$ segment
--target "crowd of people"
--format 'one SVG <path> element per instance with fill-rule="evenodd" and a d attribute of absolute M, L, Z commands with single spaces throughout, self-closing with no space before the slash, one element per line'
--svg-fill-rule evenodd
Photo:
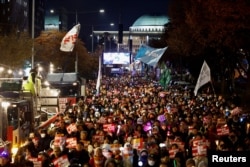
<path fill-rule="evenodd" d="M 165 90 L 158 82 L 146 77 L 125 75 L 127 76 L 107 77 L 103 76 L 101 81 L 100 90 L 96 92 L 96 81 L 88 81 L 86 88 L 86 96 L 79 98 L 77 102 L 70 107 L 66 108 L 65 112 L 59 113 L 56 120 L 51 127 L 46 128 L 41 128 L 30 134 L 26 144 L 23 148 L 19 150 L 12 165 L 19 166 L 28 166 L 27 162 L 31 161 L 39 166 L 46 167 L 52 166 L 59 167 L 65 166 L 100 167 L 208 167 L 208 160 L 207 156 L 209 151 L 250 151 L 249 121 L 248 114 L 241 108 L 240 99 L 237 95 L 227 98 L 201 89 L 196 97 L 194 96 L 193 90 L 181 85 L 171 85 Z"/>

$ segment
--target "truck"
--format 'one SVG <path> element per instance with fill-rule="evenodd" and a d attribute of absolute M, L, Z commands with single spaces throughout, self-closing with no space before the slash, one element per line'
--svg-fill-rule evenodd
<path fill-rule="evenodd" d="M 58 114 L 65 111 L 66 105 L 68 103 L 74 104 L 80 96 L 84 96 L 85 90 L 85 80 L 76 73 L 56 73 L 48 74 L 45 81 L 49 83 L 49 87 L 44 84 L 39 76 L 34 75 L 35 71 L 31 71 L 29 77 L 17 78 L 0 78 L 0 149 L 6 145 L 10 145 L 13 156 L 17 151 L 25 142 L 28 137 L 30 132 L 37 130 L 39 128 L 45 128 L 51 124 L 57 117 Z"/>
<path fill-rule="evenodd" d="M 18 148 L 24 143 L 28 136 L 30 132 L 34 130 L 35 127 L 39 125 L 40 117 L 36 107 L 37 103 L 36 96 L 29 90 L 24 90 L 23 87 L 25 82 L 27 82 L 26 79 L 20 78 L 0 78 L 0 117 L 1 121 L 0 126 L 0 140 L 3 144 L 2 147 L 5 147 L 5 143 L 11 144 L 11 150 L 14 155 Z"/>
<path fill-rule="evenodd" d="M 64 112 L 66 108 L 67 104 L 72 105 L 76 104 L 78 98 L 85 96 L 85 90 L 86 80 L 83 78 L 79 76 L 79 74 L 74 72 L 70 73 L 65 73 L 62 72 L 58 73 L 51 73 L 47 74 L 45 81 L 42 85 L 40 100 L 41 102 L 41 109 L 44 110 L 52 110 L 60 112 Z M 50 90 L 55 93 L 49 93 L 48 90 Z"/>

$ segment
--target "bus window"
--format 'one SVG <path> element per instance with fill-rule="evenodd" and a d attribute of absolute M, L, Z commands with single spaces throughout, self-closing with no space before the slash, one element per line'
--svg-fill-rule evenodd
<path fill-rule="evenodd" d="M 56 88 L 60 90 L 60 96 L 63 97 L 64 97 L 79 96 L 80 94 L 79 88 L 76 86 L 66 86 L 62 87 L 58 87 Z"/>
<path fill-rule="evenodd" d="M 18 128 L 18 118 L 19 120 L 18 114 L 18 110 L 17 108 L 9 107 L 7 110 L 8 125 L 9 126 L 13 126 L 13 128 L 14 130 Z"/>
<path fill-rule="evenodd" d="M 29 109 L 29 106 L 27 105 L 22 105 L 21 107 L 20 105 L 19 113 L 20 127 L 30 125 L 32 122 L 32 117 L 33 117 L 32 113 Z"/>
<path fill-rule="evenodd" d="M 21 126 L 26 122 L 25 115 L 26 111 L 27 113 L 27 108 L 25 107 L 21 107 L 20 110 L 19 114 L 20 126 Z"/>
<path fill-rule="evenodd" d="M 25 111 L 25 122 L 29 124 L 33 123 L 32 122 L 32 118 L 33 116 L 31 111 L 27 111 L 26 113 Z"/>

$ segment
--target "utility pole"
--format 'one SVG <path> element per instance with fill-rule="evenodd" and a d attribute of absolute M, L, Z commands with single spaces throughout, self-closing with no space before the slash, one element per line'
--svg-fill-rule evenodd
<path fill-rule="evenodd" d="M 92 52 L 93 54 L 94 46 L 94 26 L 92 24 L 91 28 L 92 34 L 92 40 L 91 38 L 92 42 L 91 40 L 91 46 Z"/>
<path fill-rule="evenodd" d="M 31 60 L 32 58 L 31 63 L 31 67 L 33 70 L 34 66 L 34 43 L 35 29 L 35 0 L 32 0 L 32 33 L 31 31 L 32 37 L 32 56 Z"/>
<path fill-rule="evenodd" d="M 122 7 L 122 2 L 120 2 L 120 10 L 119 17 L 118 32 L 118 52 L 120 52 L 120 46 L 119 45 L 123 43 L 123 31 L 122 16 L 123 9 L 122 11 L 123 8 Z"/>

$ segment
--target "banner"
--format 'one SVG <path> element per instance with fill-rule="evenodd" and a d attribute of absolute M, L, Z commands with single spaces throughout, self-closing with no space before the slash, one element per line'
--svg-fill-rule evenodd
<path fill-rule="evenodd" d="M 194 94 L 196 97 L 199 88 L 204 85 L 210 81 L 211 81 L 210 69 L 205 60 L 204 62 L 201 69 L 196 85 L 194 90 Z"/>
<path fill-rule="evenodd" d="M 136 56 L 135 55 L 135 60 L 138 60 L 146 64 L 151 66 L 156 67 L 160 59 L 164 53 L 166 51 L 167 47 L 163 48 L 154 48 L 144 45 L 142 45 L 139 49 L 139 50 Z"/>
<path fill-rule="evenodd" d="M 67 138 L 66 141 L 66 147 L 70 149 L 75 149 L 77 146 L 77 138 L 75 137 L 69 137 L 71 138 Z"/>
<path fill-rule="evenodd" d="M 27 159 L 29 160 L 28 161 L 34 162 L 33 163 L 33 167 L 42 167 L 42 158 L 38 158 L 32 157 Z"/>
<path fill-rule="evenodd" d="M 77 126 L 76 123 L 72 123 L 66 127 L 66 129 L 69 135 L 70 134 L 73 132 L 77 132 L 78 128 L 77 130 Z"/>
<path fill-rule="evenodd" d="M 115 132 L 115 125 L 113 124 L 103 124 L 103 131 L 107 132 L 111 132 L 111 133 Z"/>
<path fill-rule="evenodd" d="M 132 141 L 132 145 L 133 149 L 140 150 L 142 150 L 144 146 L 144 142 L 143 144 L 144 141 L 143 138 L 133 138 Z"/>
<path fill-rule="evenodd" d="M 164 89 L 165 91 L 166 89 L 169 84 L 171 80 L 171 73 L 170 68 L 169 70 L 166 66 L 166 64 L 163 69 L 163 71 L 161 75 L 160 76 L 160 81 L 159 82 Z"/>
<path fill-rule="evenodd" d="M 180 149 L 172 149 L 172 148 L 168 150 L 169 154 L 169 158 L 172 159 L 174 159 L 177 152 L 178 154 L 179 150 Z"/>
<path fill-rule="evenodd" d="M 139 49 L 135 57 L 135 60 L 141 59 L 140 58 L 145 56 L 145 54 L 154 50 L 155 49 L 146 45 L 142 44 Z"/>
<path fill-rule="evenodd" d="M 73 51 L 75 44 L 77 40 L 80 29 L 80 24 L 78 24 L 74 26 L 64 37 L 61 42 L 61 45 L 60 50 L 65 52 L 69 52 Z"/>
<path fill-rule="evenodd" d="M 193 141 L 192 152 L 192 156 L 196 157 L 197 156 L 207 156 L 207 150 L 210 146 L 210 142 L 206 139 L 197 139 L 199 140 L 195 140 Z"/>
<path fill-rule="evenodd" d="M 55 159 L 54 161 L 53 159 L 53 165 L 56 167 L 69 167 L 70 165 L 70 163 L 67 155 L 64 155 L 60 157 Z"/>
<path fill-rule="evenodd" d="M 228 126 L 219 126 L 221 127 L 217 127 L 216 130 L 218 136 L 224 136 L 229 135 L 230 131 Z"/>
<path fill-rule="evenodd" d="M 156 49 L 150 52 L 146 52 L 145 56 L 140 58 L 139 60 L 144 63 L 151 66 L 156 67 L 160 59 L 164 53 L 166 51 L 167 47 L 164 48 Z"/>

